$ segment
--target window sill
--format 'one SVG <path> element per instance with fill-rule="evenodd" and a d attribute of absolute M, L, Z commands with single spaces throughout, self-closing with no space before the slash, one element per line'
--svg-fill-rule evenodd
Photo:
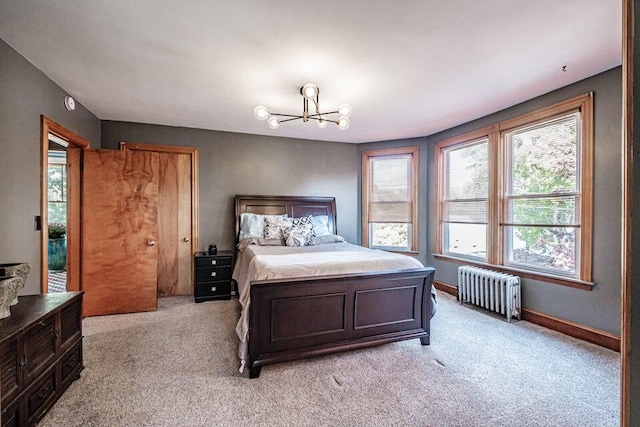
<path fill-rule="evenodd" d="M 472 265 L 487 268 L 506 273 L 511 273 L 521 277 L 570 287 L 587 291 L 591 291 L 596 284 L 592 282 L 571 278 L 518 269 L 504 266 L 499 266 L 481 262 L 434 253 L 432 254 L 434 258 L 438 260 L 453 262 L 455 263 Z"/>

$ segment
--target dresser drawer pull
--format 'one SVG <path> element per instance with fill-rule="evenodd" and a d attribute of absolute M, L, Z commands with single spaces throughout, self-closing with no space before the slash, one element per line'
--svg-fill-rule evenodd
<path fill-rule="evenodd" d="M 211 277 L 216 277 L 217 275 L 217 273 L 215 272 L 211 272 Z"/>
<path fill-rule="evenodd" d="M 41 399 L 45 397 L 48 394 L 49 390 L 49 386 L 46 386 L 43 390 L 38 393 L 36 397 L 37 399 Z"/>
<path fill-rule="evenodd" d="M 211 292 L 215 292 L 217 291 L 217 287 L 216 286 L 212 286 L 211 288 Z"/>
<path fill-rule="evenodd" d="M 65 363 L 65 366 L 69 368 L 75 367 L 78 363 L 78 360 L 74 357 Z"/>
<path fill-rule="evenodd" d="M 211 260 L 211 265 L 217 265 L 217 260 Z"/>

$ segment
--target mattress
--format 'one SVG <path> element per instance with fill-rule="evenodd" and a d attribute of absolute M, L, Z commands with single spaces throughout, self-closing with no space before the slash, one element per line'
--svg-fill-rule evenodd
<path fill-rule="evenodd" d="M 342 242 L 315 246 L 292 247 L 284 246 L 264 246 L 250 245 L 240 252 L 233 273 L 233 279 L 238 283 L 239 299 L 242 310 L 235 330 L 240 341 L 238 353 L 241 363 L 241 373 L 248 353 L 248 340 L 250 293 L 250 282 L 258 280 L 280 279 L 332 275 L 339 275 L 356 273 L 423 268 L 422 264 L 416 259 L 409 256 L 378 250 L 374 250 Z M 433 310 L 431 314 L 435 313 L 435 291 L 432 287 Z"/>

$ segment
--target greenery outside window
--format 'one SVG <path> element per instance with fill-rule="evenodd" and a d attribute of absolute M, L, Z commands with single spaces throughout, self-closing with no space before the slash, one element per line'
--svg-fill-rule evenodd
<path fill-rule="evenodd" d="M 586 94 L 552 106 L 457 137 L 437 143 L 435 148 L 436 176 L 436 222 L 435 255 L 464 259 L 534 278 L 557 278 L 569 281 L 590 282 L 592 278 L 592 179 L 593 159 L 592 125 L 593 95 Z"/>
<path fill-rule="evenodd" d="M 417 189 L 418 147 L 401 148 L 366 151 L 362 153 L 362 197 L 363 223 L 362 238 L 364 246 L 381 249 L 399 251 L 417 251 Z"/>

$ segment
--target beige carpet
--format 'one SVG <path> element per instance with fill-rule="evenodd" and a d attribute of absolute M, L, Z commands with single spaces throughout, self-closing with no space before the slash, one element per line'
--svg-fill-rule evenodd
<path fill-rule="evenodd" d="M 84 371 L 41 422 L 41 426 L 340 426 L 617 426 L 619 422 L 619 354 L 522 321 L 509 324 L 496 316 L 458 304 L 449 295 L 441 295 L 438 313 L 432 322 L 432 345 L 423 347 L 417 339 L 362 350 L 263 367 L 260 379 L 250 380 L 237 372 L 235 325 L 239 310 L 237 300 L 194 304 L 192 298 L 162 298 L 157 312 L 89 318 L 84 321 Z"/>

